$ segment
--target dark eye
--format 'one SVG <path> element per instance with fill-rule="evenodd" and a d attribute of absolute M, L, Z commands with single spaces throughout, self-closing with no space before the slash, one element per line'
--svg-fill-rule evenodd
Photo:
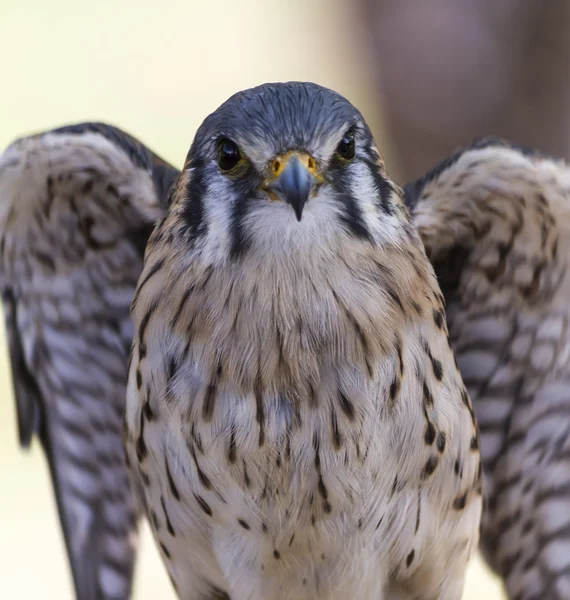
<path fill-rule="evenodd" d="M 343 159 L 348 160 L 352 160 L 355 155 L 355 142 L 353 130 L 349 130 L 344 136 L 340 142 L 338 146 L 336 151 Z"/>
<path fill-rule="evenodd" d="M 239 150 L 236 144 L 229 139 L 223 138 L 218 145 L 218 166 L 224 171 L 230 170 L 237 165 L 241 157 Z"/>

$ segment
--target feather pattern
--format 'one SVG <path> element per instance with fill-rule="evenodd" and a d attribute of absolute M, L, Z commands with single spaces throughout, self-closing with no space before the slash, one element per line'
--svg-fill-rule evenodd
<path fill-rule="evenodd" d="M 502 576 L 511 600 L 560 600 L 570 598 L 570 280 L 567 267 L 570 254 L 570 169 L 565 163 L 496 139 L 485 139 L 459 151 L 424 178 L 406 187 L 406 199 L 446 298 L 450 338 L 480 426 L 486 508 L 482 524 L 482 549 L 490 565 Z"/>
<path fill-rule="evenodd" d="M 5 315 L 21 444 L 26 448 L 37 434 L 47 457 L 78 600 L 116 600 L 130 597 L 139 514 L 129 482 L 122 442 L 122 421 L 132 327 L 128 309 L 142 265 L 144 246 L 166 203 L 166 191 L 178 173 L 123 131 L 101 123 L 83 123 L 16 140 L 0 158 L 0 284 Z"/>
<path fill-rule="evenodd" d="M 361 114 L 337 94 L 309 84 L 264 85 L 233 97 L 201 126 L 173 193 L 170 209 L 151 236 L 133 304 L 135 331 L 127 396 L 126 443 L 130 464 L 143 489 L 154 535 L 179 597 L 187 600 L 224 599 L 241 600 L 378 599 L 412 598 L 452 600 L 460 598 L 467 561 L 477 544 L 481 499 L 477 425 L 447 339 L 442 296 L 417 234 L 409 222 L 399 189 L 390 181 Z M 261 193 L 267 166 L 283 151 L 309 151 L 325 182 L 306 203 L 300 223 L 289 205 Z M 242 157 L 235 173 L 223 174 L 217 166 L 215 141 L 222 133 L 238 143 Z M 355 159 L 343 162 L 334 151 L 347 128 L 355 133 Z M 264 118 L 271 126 L 259 131 Z"/>

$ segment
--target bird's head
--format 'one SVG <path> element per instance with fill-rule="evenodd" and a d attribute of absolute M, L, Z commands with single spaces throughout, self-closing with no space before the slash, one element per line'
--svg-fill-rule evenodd
<path fill-rule="evenodd" d="M 206 238 L 234 257 L 246 254 L 254 248 L 264 253 L 277 248 L 287 248 L 289 242 L 299 245 L 327 236 L 347 236 L 371 243 L 381 243 L 402 225 L 403 206 L 396 187 L 389 179 L 369 128 L 358 110 L 347 100 L 331 90 L 309 83 L 278 83 L 264 85 L 235 94 L 205 120 L 197 132 L 174 196 L 175 207 L 196 245 Z"/>

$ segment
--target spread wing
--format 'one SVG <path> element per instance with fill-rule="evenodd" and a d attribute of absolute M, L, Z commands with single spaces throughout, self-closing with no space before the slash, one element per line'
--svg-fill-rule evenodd
<path fill-rule="evenodd" d="M 486 506 L 482 527 L 482 548 L 489 563 L 504 579 L 510 598 L 561 598 L 567 595 L 570 583 L 570 430 L 570 286 L 567 267 L 570 256 L 570 169 L 566 164 L 496 139 L 486 139 L 455 153 L 420 180 L 405 186 L 406 201 L 446 297 L 450 338 L 463 377 L 468 388 L 480 426 Z"/>
<path fill-rule="evenodd" d="M 122 420 L 132 328 L 128 309 L 141 268 L 146 241 L 167 203 L 167 191 L 179 172 L 126 133 L 103 123 L 75 124 L 15 141 L 0 158 L 0 279 L 21 445 L 27 447 L 37 435 L 46 453 L 78 600 L 127 599 L 130 595 L 136 544 L 138 511 L 128 476 L 122 444 Z"/>

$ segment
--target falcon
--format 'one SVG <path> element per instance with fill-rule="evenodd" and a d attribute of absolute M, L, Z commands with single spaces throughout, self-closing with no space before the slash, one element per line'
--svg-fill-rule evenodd
<path fill-rule="evenodd" d="M 123 131 L 104 124 L 82 122 L 15 141 L 0 158 L 0 286 L 6 322 L 21 445 L 27 448 L 37 435 L 47 458 L 78 600 L 117 600 L 130 598 L 139 514 L 128 479 L 122 436 L 129 354 L 133 331 L 129 310 L 135 285 L 142 269 L 144 248 L 155 221 L 163 213 L 167 190 L 178 172 Z"/>
<path fill-rule="evenodd" d="M 440 282 L 447 304 L 447 319 L 451 342 L 480 427 L 485 501 L 481 535 L 483 552 L 492 568 L 502 577 L 511 600 L 567 600 L 570 596 L 570 285 L 568 273 L 570 206 L 570 169 L 566 163 L 511 144 L 501 139 L 485 138 L 456 152 L 421 179 L 405 187 L 406 202 Z M 458 463 L 455 471 L 461 473 L 462 465 Z"/>
<path fill-rule="evenodd" d="M 182 173 L 173 187 L 169 208 L 150 237 L 133 303 L 134 338 L 127 394 L 125 439 L 130 466 L 141 487 L 154 536 L 179 597 L 188 600 L 303 600 L 388 599 L 459 600 L 467 563 L 478 542 L 482 498 L 478 431 L 471 404 L 449 346 L 442 294 L 398 188 L 388 176 L 369 129 L 359 111 L 338 93 L 310 83 L 267 84 L 236 94 L 204 120 L 195 137 Z"/>

